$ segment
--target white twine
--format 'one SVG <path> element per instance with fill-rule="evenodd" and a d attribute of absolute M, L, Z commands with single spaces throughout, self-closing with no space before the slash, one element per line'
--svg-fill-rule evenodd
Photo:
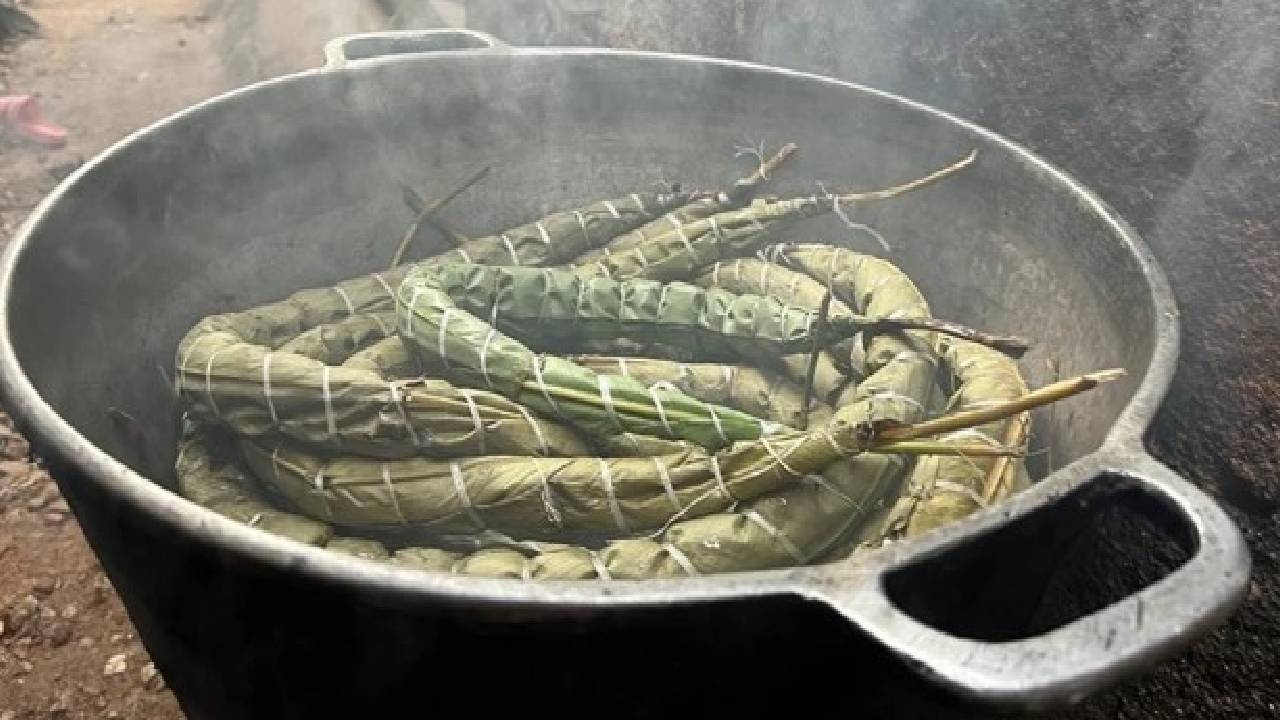
<path fill-rule="evenodd" d="M 186 375 L 190 372 L 189 368 L 190 362 L 194 354 L 195 350 L 201 342 L 211 337 L 211 334 L 201 334 L 187 346 L 187 351 L 179 361 L 179 366 L 177 376 L 175 379 L 175 387 L 181 395 L 186 389 L 184 380 Z"/>
<path fill-rule="evenodd" d="M 989 505 L 986 500 L 974 490 L 966 485 L 947 480 L 936 480 L 933 485 L 934 489 L 962 495 L 972 500 L 979 508 L 985 508 Z"/>
<path fill-rule="evenodd" d="M 729 443 L 730 441 L 724 430 L 722 423 L 714 407 L 709 404 L 703 404 L 707 409 L 716 431 L 723 442 Z"/>
<path fill-rule="evenodd" d="M 584 215 L 581 211 L 575 210 L 573 212 L 583 233 L 584 241 L 588 246 L 592 244 L 592 239 L 588 229 L 586 219 Z M 604 247 L 605 255 L 608 255 L 608 249 Z"/>
<path fill-rule="evenodd" d="M 541 463 L 535 460 L 532 463 L 539 476 L 542 491 L 541 493 L 544 510 L 549 520 L 555 527 L 563 527 L 563 518 L 561 512 L 556 508 L 550 483 L 550 479 Z"/>
<path fill-rule="evenodd" d="M 638 193 L 632 193 L 630 196 L 634 201 L 640 211 L 647 214 L 648 210 L 644 204 L 641 197 Z"/>
<path fill-rule="evenodd" d="M 567 420 L 568 419 L 558 404 L 552 398 L 543 376 L 543 371 L 539 361 L 547 359 L 545 357 L 533 356 L 532 368 L 534 372 L 536 381 L 542 394 L 549 405 L 559 416 Z"/>
<path fill-rule="evenodd" d="M 517 266 L 521 265 L 520 259 L 513 244 L 508 236 L 503 232 L 500 237 L 508 252 L 512 261 L 512 265 Z"/>
<path fill-rule="evenodd" d="M 823 427 L 823 436 L 836 453 L 842 457 L 846 456 L 850 453 L 838 444 L 831 433 L 829 425 Z"/>
<path fill-rule="evenodd" d="M 475 264 L 471 257 L 469 255 L 462 247 L 457 247 L 456 251 L 462 258 L 465 264 Z"/>
<path fill-rule="evenodd" d="M 601 202 L 605 207 L 615 219 L 621 218 L 621 214 L 613 204 L 610 200 L 605 200 Z"/>
<path fill-rule="evenodd" d="M 487 350 L 497 332 L 492 326 L 486 334 L 481 346 L 479 353 L 479 364 L 482 375 L 488 387 L 492 388 L 494 385 L 487 368 Z"/>
<path fill-rule="evenodd" d="M 738 498 L 731 494 L 725 481 L 716 455 L 712 454 L 709 457 L 711 468 L 718 488 L 728 501 L 738 502 Z"/>
<path fill-rule="evenodd" d="M 422 447 L 422 443 L 416 430 L 410 421 L 408 413 L 403 401 L 404 399 L 399 389 L 394 382 L 388 382 L 388 386 L 392 402 L 396 409 L 404 426 L 409 434 L 412 442 L 415 447 Z"/>
<path fill-rule="evenodd" d="M 319 498 L 324 508 L 325 516 L 330 519 L 334 518 L 334 513 L 325 484 L 324 469 L 322 465 L 317 471 L 316 475 L 313 479 L 314 489 L 311 494 Z M 279 478 L 279 469 L 277 465 L 276 471 L 277 481 Z"/>
<path fill-rule="evenodd" d="M 518 410 L 532 429 L 536 437 L 541 454 L 545 457 L 550 455 L 550 450 L 545 437 L 539 424 L 528 410 L 522 404 L 515 404 Z"/>
<path fill-rule="evenodd" d="M 331 288 L 338 293 L 342 299 L 347 309 L 350 317 L 356 315 L 356 310 L 354 305 L 346 291 L 339 286 L 336 285 Z"/>
<path fill-rule="evenodd" d="M 278 488 L 282 484 L 282 479 L 280 473 L 280 465 L 282 461 L 279 458 L 279 452 L 282 444 L 278 441 L 273 449 L 271 457 L 273 475 Z M 178 463 L 180 466 L 182 460 L 180 452 Z M 183 452 L 189 446 L 183 445 Z"/>
<path fill-rule="evenodd" d="M 668 469 L 665 464 L 659 456 L 652 456 L 652 460 L 656 468 L 665 493 L 667 497 L 677 512 L 682 510 L 679 500 L 674 488 Z"/>
<path fill-rule="evenodd" d="M 598 555 L 597 551 L 588 549 L 588 553 L 590 561 L 600 580 L 608 581 L 612 580 L 612 577 L 603 561 Z"/>
<path fill-rule="evenodd" d="M 632 252 L 636 257 L 639 264 L 643 267 L 648 267 L 649 263 L 643 251 L 643 244 L 634 248 Z"/>
<path fill-rule="evenodd" d="M 626 358 L 620 356 L 616 358 L 619 371 L 619 374 L 625 377 L 630 377 L 629 369 L 626 362 Z"/>
<path fill-rule="evenodd" d="M 280 422 L 274 402 L 271 384 L 270 366 L 271 366 L 272 353 L 268 352 L 263 355 L 262 372 L 263 393 L 269 411 L 273 428 L 279 426 Z"/>
<path fill-rule="evenodd" d="M 378 281 L 382 286 L 393 303 L 396 298 L 396 294 L 394 291 L 380 273 L 373 273 L 372 277 Z"/>
<path fill-rule="evenodd" d="M 486 526 L 474 507 L 468 494 L 467 490 L 459 464 L 455 461 L 450 461 L 449 465 L 450 471 L 456 494 L 460 503 L 471 520 L 477 529 L 484 530 Z"/>
<path fill-rule="evenodd" d="M 330 385 L 330 366 L 324 365 L 321 372 L 322 395 L 327 426 L 328 434 L 330 438 L 337 439 L 337 425 L 333 407 L 332 395 Z"/>
<path fill-rule="evenodd" d="M 443 365 L 446 370 L 451 370 L 451 364 L 448 359 L 446 349 L 447 326 L 453 311 L 453 307 L 446 307 L 442 315 L 437 336 L 438 354 Z"/>
<path fill-rule="evenodd" d="M 768 442 L 767 438 L 762 436 L 759 440 L 761 445 L 775 462 L 789 474 L 798 477 L 802 475 L 786 463 L 783 457 L 779 455 L 772 445 Z M 788 450 L 788 454 L 794 450 L 794 445 Z"/>
<path fill-rule="evenodd" d="M 498 322 L 499 313 L 499 309 L 502 299 L 511 292 L 510 288 L 502 288 L 495 294 L 493 303 L 490 310 L 490 325 L 496 327 Z"/>
<path fill-rule="evenodd" d="M 602 489 L 604 490 L 611 513 L 618 529 L 625 535 L 629 535 L 631 530 L 623 514 L 617 497 L 608 463 L 603 457 L 598 459 L 600 467 Z"/>
<path fill-rule="evenodd" d="M 667 301 L 668 292 L 671 287 L 671 284 L 664 284 L 661 290 L 658 304 L 655 313 L 656 316 L 661 317 Z"/>
<path fill-rule="evenodd" d="M 803 564 L 807 562 L 805 555 L 776 527 L 755 510 L 747 510 L 741 515 L 758 526 L 777 542 L 780 547 L 798 563 Z"/>
<path fill-rule="evenodd" d="M 925 407 L 916 399 L 893 390 L 884 389 L 873 392 L 868 398 L 872 400 L 883 399 L 897 401 L 904 403 L 916 409 L 923 415 L 927 412 Z"/>
<path fill-rule="evenodd" d="M 220 412 L 215 399 L 212 387 L 212 372 L 215 359 L 220 352 L 226 348 L 218 348 L 211 353 L 207 361 L 205 369 L 205 392 L 212 414 L 216 417 L 220 417 Z"/>
<path fill-rule="evenodd" d="M 865 509 L 862 504 L 856 501 L 820 475 L 813 474 L 805 477 L 804 479 L 819 488 L 830 492 L 843 500 L 858 511 L 861 512 Z"/>
<path fill-rule="evenodd" d="M 601 374 L 597 376 L 599 392 L 608 415 L 615 424 L 620 432 L 625 429 L 624 425 L 614 406 L 611 391 L 611 387 L 607 375 Z"/>
<path fill-rule="evenodd" d="M 717 241 L 722 242 L 724 241 L 724 235 L 722 230 L 719 225 L 717 218 L 713 215 L 708 218 L 708 220 L 713 234 Z"/>
<path fill-rule="evenodd" d="M 897 353 L 890 358 L 886 364 L 907 360 L 915 361 L 917 360 L 927 362 L 932 366 L 936 365 L 938 359 L 934 356 L 913 350 L 904 350 Z"/>
<path fill-rule="evenodd" d="M 692 244 L 685 232 L 683 227 L 676 227 L 676 233 L 690 256 L 696 258 L 696 253 Z"/>
<path fill-rule="evenodd" d="M 574 311 L 575 317 L 581 317 L 582 313 L 582 307 L 584 299 L 593 277 L 582 279 L 578 279 L 576 283 L 577 290 L 575 296 Z"/>
<path fill-rule="evenodd" d="M 378 327 L 384 339 L 391 337 L 391 333 L 379 315 L 375 314 L 369 315 Z"/>
<path fill-rule="evenodd" d="M 390 468 L 388 463 L 384 462 L 380 464 L 382 480 L 388 491 L 393 508 L 402 525 L 408 525 L 409 521 L 402 511 L 398 498 L 395 487 L 391 479 Z"/>
<path fill-rule="evenodd" d="M 669 437 L 675 437 L 676 435 L 668 420 L 666 413 L 661 401 L 656 393 L 658 386 L 655 385 L 648 388 L 648 393 L 658 413 L 661 422 Z"/>
<path fill-rule="evenodd" d="M 422 288 L 419 286 L 413 288 L 409 303 L 406 307 L 401 330 L 403 334 L 411 338 L 415 337 L 413 325 L 413 319 L 415 315 L 417 303 L 422 293 Z"/>
<path fill-rule="evenodd" d="M 536 222 L 535 226 L 543 243 L 549 250 L 552 246 L 552 240 L 546 227 L 540 222 Z"/>
<path fill-rule="evenodd" d="M 700 575 L 700 573 L 685 553 L 669 542 L 665 542 L 660 545 L 678 565 L 691 577 Z"/>
<path fill-rule="evenodd" d="M 478 454 L 483 455 L 486 453 L 485 448 L 485 430 L 483 425 L 478 407 L 471 392 L 468 390 L 460 388 L 458 391 L 466 401 L 473 423 L 478 445 Z"/>

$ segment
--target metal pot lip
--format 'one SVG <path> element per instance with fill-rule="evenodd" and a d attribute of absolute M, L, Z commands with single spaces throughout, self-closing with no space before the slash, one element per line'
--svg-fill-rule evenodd
<path fill-rule="evenodd" d="M 365 561 L 287 540 L 241 524 L 202 508 L 144 477 L 91 443 L 43 400 L 18 361 L 9 330 L 10 299 L 16 268 L 39 226 L 63 197 L 98 167 L 160 129 L 226 103 L 251 100 L 253 94 L 275 86 L 333 73 L 358 77 L 385 63 L 424 62 L 443 56 L 587 56 L 603 60 L 632 59 L 643 62 L 676 62 L 773 74 L 875 97 L 959 128 L 988 146 L 1010 154 L 1031 171 L 1047 175 L 1108 225 L 1115 236 L 1136 259 L 1147 282 L 1154 311 L 1153 353 L 1137 389 L 1099 448 L 1037 483 L 1041 492 L 1058 492 L 1089 479 L 1077 466 L 1095 466 L 1099 459 L 1144 455 L 1141 439 L 1173 377 L 1179 338 L 1176 304 L 1165 276 L 1145 242 L 1105 202 L 1072 177 L 1008 138 L 937 108 L 884 91 L 812 73 L 747 62 L 683 54 L 594 48 L 515 48 L 505 47 L 395 56 L 356 61 L 339 70 L 313 69 L 248 85 L 197 103 L 130 134 L 78 168 L 37 205 L 0 257 L 0 394 L 22 430 L 40 438 L 46 447 L 87 479 L 132 505 L 161 525 L 280 570 L 366 589 L 372 587 L 411 599 L 486 605 L 602 609 L 671 604 L 673 597 L 687 603 L 787 594 L 818 598 L 827 583 L 870 581 L 884 566 L 917 555 L 917 551 L 954 543 L 1014 518 L 1031 503 L 1013 503 L 1013 509 L 980 513 L 943 530 L 832 566 L 816 566 L 664 580 L 543 582 L 463 577 L 441 573 L 428 573 Z"/>

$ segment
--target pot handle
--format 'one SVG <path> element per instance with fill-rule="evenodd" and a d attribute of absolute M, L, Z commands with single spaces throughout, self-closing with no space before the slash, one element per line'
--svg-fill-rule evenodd
<path fill-rule="evenodd" d="M 956 636 L 922 623 L 902 610 L 886 591 L 886 579 L 894 570 L 947 549 L 943 540 L 863 583 L 828 582 L 816 592 L 820 598 L 905 660 L 907 664 L 961 695 L 980 702 L 1036 709 L 1071 703 L 1177 652 L 1225 620 L 1241 601 L 1249 581 L 1250 558 L 1240 532 L 1226 514 L 1202 491 L 1140 450 L 1132 455 L 1117 453 L 1093 466 L 1093 484 L 1107 477 L 1126 491 L 1137 491 L 1161 503 L 1190 531 L 1190 558 L 1172 573 L 1107 607 L 1039 635 L 1007 641 L 987 641 Z M 997 510 L 973 521 L 987 521 L 977 533 L 994 531 L 1008 523 L 1008 515 L 1021 515 L 1026 511 L 1061 513 L 1075 495 L 1045 488 L 1022 493 L 1033 498 L 1014 497 L 1010 502 L 1020 506 L 1012 512 Z"/>
<path fill-rule="evenodd" d="M 507 44 L 487 33 L 463 28 L 434 28 L 430 29 L 363 33 L 341 36 L 328 41 L 324 46 L 325 70 L 339 70 L 353 62 L 394 55 L 415 54 L 464 50 L 506 48 Z"/>

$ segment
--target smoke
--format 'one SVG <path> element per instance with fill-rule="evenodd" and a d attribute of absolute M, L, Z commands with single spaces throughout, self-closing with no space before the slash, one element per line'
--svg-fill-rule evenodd
<path fill-rule="evenodd" d="M 1280 196 L 1280 76 L 1275 38 L 1280 36 L 1280 15 L 1263 0 L 1048 0 L 1031 4 L 1001 0 L 905 0 L 893 3 L 839 0 L 710 0 L 694 3 L 671 0 L 469 0 L 418 2 L 403 0 L 318 0 L 304 4 L 221 0 L 242 29 L 228 34 L 229 56 L 242 65 L 244 81 L 318 65 L 319 48 L 328 37 L 349 32 L 465 24 L 518 45 L 594 45 L 715 55 L 817 72 L 901 94 L 969 118 L 1026 145 L 1091 186 L 1145 236 L 1171 278 L 1184 313 L 1183 390 L 1175 390 L 1170 406 L 1195 417 L 1196 397 L 1222 388 L 1208 383 L 1216 367 L 1235 367 L 1249 360 L 1249 347 L 1222 337 L 1247 337 L 1280 346 L 1280 337 L 1250 318 L 1268 317 L 1279 291 L 1280 260 L 1257 240 L 1277 235 L 1269 198 Z"/>

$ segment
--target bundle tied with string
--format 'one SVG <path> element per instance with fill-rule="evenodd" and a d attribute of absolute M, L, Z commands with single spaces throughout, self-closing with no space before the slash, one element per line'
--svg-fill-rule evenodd
<path fill-rule="evenodd" d="M 1001 420 L 938 440 L 885 443 L 876 434 L 917 423 L 946 409 L 1006 399 L 1026 392 L 1008 351 L 1018 343 L 931 319 L 925 299 L 905 275 L 886 261 L 825 245 L 766 246 L 784 221 L 819 212 L 822 199 L 751 202 L 747 192 L 720 196 L 631 195 L 554 215 L 497 235 L 473 239 L 442 255 L 237 313 L 206 317 L 184 338 L 177 352 L 179 387 L 189 412 L 177 464 L 180 493 L 216 512 L 295 540 L 374 560 L 429 570 L 530 579 L 651 578 L 803 564 L 932 527 L 1015 491 L 1023 480 L 1014 451 L 1023 444 Z M 821 371 L 805 376 L 810 358 L 820 358 Z"/>

